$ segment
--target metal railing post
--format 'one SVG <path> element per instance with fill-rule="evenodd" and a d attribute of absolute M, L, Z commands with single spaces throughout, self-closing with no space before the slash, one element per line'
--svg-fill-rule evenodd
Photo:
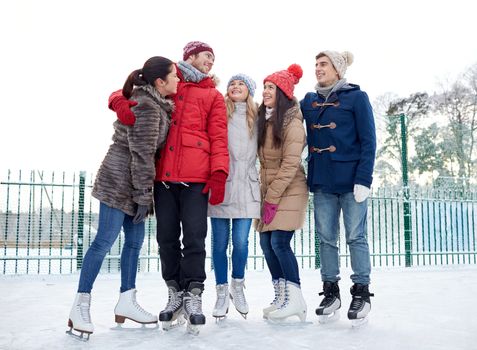
<path fill-rule="evenodd" d="M 403 192 L 403 211 L 404 233 L 405 257 L 405 266 L 408 267 L 412 266 L 412 257 L 411 253 L 412 249 L 412 225 L 411 221 L 410 200 L 410 196 L 408 184 L 408 167 L 407 144 L 407 140 L 405 118 L 405 114 L 400 114 L 401 135 L 402 149 L 402 170 Z"/>
<path fill-rule="evenodd" d="M 84 206 L 85 184 L 85 178 L 86 174 L 85 170 L 80 172 L 79 188 L 78 211 L 77 237 L 77 270 L 81 270 L 83 259 L 83 243 L 84 221 Z"/>

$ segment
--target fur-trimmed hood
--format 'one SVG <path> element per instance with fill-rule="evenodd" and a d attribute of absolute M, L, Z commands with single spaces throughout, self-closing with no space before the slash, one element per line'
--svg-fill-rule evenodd
<path fill-rule="evenodd" d="M 284 128 L 295 118 L 299 119 L 302 123 L 303 117 L 298 100 L 294 97 L 293 99 L 294 103 L 294 105 L 285 112 L 284 118 L 284 122 L 283 126 Z"/>
<path fill-rule="evenodd" d="M 210 74 L 209 76 L 211 80 L 212 80 L 215 85 L 216 88 L 220 83 L 220 78 L 216 75 L 214 74 Z"/>
<path fill-rule="evenodd" d="M 174 104 L 173 100 L 162 96 L 160 94 L 154 86 L 147 84 L 149 85 L 139 86 L 135 87 L 133 94 L 132 99 L 138 102 L 145 96 L 152 98 L 157 104 L 167 112 L 170 113 L 174 110 Z"/>

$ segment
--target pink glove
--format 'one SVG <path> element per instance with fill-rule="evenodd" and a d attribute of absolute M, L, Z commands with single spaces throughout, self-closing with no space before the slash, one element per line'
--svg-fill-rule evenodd
<path fill-rule="evenodd" d="M 264 202 L 262 216 L 262 220 L 266 225 L 270 224 L 273 220 L 275 216 L 278 209 L 278 204 L 272 204 L 265 201 Z"/>

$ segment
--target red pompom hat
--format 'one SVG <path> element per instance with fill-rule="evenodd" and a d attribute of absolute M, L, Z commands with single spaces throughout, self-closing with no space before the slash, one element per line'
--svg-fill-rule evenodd
<path fill-rule="evenodd" d="M 279 87 L 289 99 L 293 99 L 294 86 L 298 83 L 300 79 L 303 75 L 303 71 L 300 65 L 297 64 L 293 64 L 289 66 L 287 70 L 282 70 L 274 73 L 268 76 L 264 79 L 264 83 L 268 81 L 273 83 Z"/>

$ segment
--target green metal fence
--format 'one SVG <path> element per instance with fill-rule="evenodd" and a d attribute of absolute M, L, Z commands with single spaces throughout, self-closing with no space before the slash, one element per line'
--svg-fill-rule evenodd
<path fill-rule="evenodd" d="M 97 227 L 99 202 L 91 196 L 93 174 L 75 172 L 9 171 L 5 174 L 0 174 L 0 274 L 53 274 L 72 273 L 80 269 L 83 257 L 95 235 Z M 456 264 L 477 264 L 477 191 L 406 188 L 375 188 L 369 201 L 368 220 L 368 236 L 372 266 L 402 266 Z M 301 268 L 313 269 L 320 267 L 319 242 L 314 231 L 312 196 L 310 202 L 304 228 L 296 232 L 293 242 L 293 247 Z M 139 271 L 160 271 L 157 243 L 155 237 L 155 220 L 151 217 L 146 224 L 146 236 L 140 258 Z M 248 269 L 265 269 L 265 263 L 259 244 L 259 234 L 253 231 L 250 235 Z M 118 272 L 121 248 L 124 240 L 122 232 L 104 261 L 102 271 Z M 350 266 L 349 252 L 344 237 L 344 228 L 341 221 L 339 244 L 341 266 Z M 210 235 L 207 236 L 207 252 L 208 266 L 212 268 L 210 257 Z"/>

